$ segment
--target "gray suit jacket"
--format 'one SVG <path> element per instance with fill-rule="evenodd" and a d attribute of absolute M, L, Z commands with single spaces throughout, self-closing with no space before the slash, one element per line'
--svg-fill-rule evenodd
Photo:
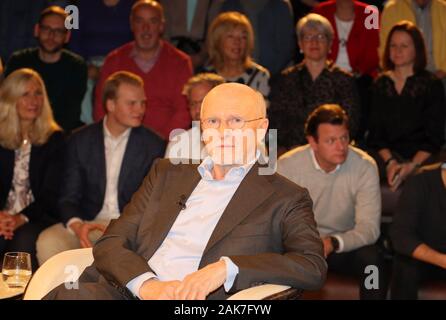
<path fill-rule="evenodd" d="M 223 213 L 206 246 L 199 268 L 217 261 L 223 256 L 228 256 L 240 269 L 229 294 L 264 283 L 282 284 L 305 290 L 319 289 L 324 283 L 327 267 L 323 254 L 323 246 L 316 228 L 312 210 L 312 202 L 307 191 L 279 175 L 259 176 L 257 164 L 249 171 Z M 173 165 L 167 160 L 163 160 L 156 162 L 139 189 L 134 195 L 119 219 L 112 221 L 104 235 L 96 244 L 93 250 L 95 261 L 94 265 L 86 270 L 80 282 L 96 282 L 102 286 L 107 285 L 122 297 L 128 295 L 126 284 L 136 277 L 151 270 L 147 262 L 163 242 L 181 210 L 179 203 L 182 195 L 189 197 L 200 180 L 196 165 Z M 224 299 L 229 296 L 222 287 L 209 295 L 208 299 Z M 95 298 L 103 298 L 96 292 Z"/>

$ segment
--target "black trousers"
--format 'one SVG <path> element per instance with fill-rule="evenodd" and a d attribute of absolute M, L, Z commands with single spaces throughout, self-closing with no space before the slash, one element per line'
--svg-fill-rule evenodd
<path fill-rule="evenodd" d="M 377 300 L 386 299 L 389 281 L 389 269 L 385 260 L 383 251 L 378 245 L 369 245 L 349 252 L 339 253 L 333 253 L 328 256 L 327 261 L 329 271 L 336 273 L 354 276 L 359 280 L 360 298 L 362 300 Z M 373 265 L 377 267 L 379 272 L 378 275 L 378 289 L 368 289 L 366 286 L 366 280 L 370 273 L 365 273 L 365 268 L 370 265 Z"/>
<path fill-rule="evenodd" d="M 46 224 L 36 223 L 31 222 L 25 224 L 16 230 L 14 233 L 13 239 L 9 240 L 5 240 L 4 236 L 0 236 L 0 258 L 3 259 L 3 255 L 7 252 L 12 252 L 17 251 L 26 252 L 30 253 L 31 257 L 32 268 L 33 272 L 38 269 L 38 262 L 36 256 L 36 241 L 40 233 L 46 226 Z M 2 260 L 0 263 L 4 262 Z"/>
<path fill-rule="evenodd" d="M 395 255 L 394 260 L 394 274 L 392 278 L 391 293 L 391 299 L 400 300 L 414 300 L 418 298 L 418 291 L 423 282 L 427 280 L 442 280 L 446 281 L 446 270 L 441 268 L 418 260 L 407 256 L 399 255 Z"/>

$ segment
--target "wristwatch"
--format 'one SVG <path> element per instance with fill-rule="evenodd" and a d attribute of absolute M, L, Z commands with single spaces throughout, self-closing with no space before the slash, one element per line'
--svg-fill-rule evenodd
<path fill-rule="evenodd" d="M 340 245 L 338 239 L 336 237 L 332 237 L 332 235 L 330 238 L 334 253 L 335 252 L 339 250 L 339 248 Z"/>

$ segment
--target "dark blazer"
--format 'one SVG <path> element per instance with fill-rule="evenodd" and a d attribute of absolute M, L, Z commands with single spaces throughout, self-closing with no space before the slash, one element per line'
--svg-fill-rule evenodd
<path fill-rule="evenodd" d="M 84 127 L 73 133 L 68 142 L 61 196 L 59 202 L 59 208 L 62 220 L 66 224 L 72 217 L 78 217 L 85 220 L 93 220 L 102 208 L 106 189 L 106 165 L 103 126 L 103 121 Z M 161 138 L 151 131 L 143 127 L 138 127 L 131 130 L 121 167 L 118 184 L 118 205 L 121 212 L 148 173 L 154 159 L 164 156 L 165 143 Z"/>
<path fill-rule="evenodd" d="M 36 222 L 53 223 L 57 221 L 57 207 L 58 191 L 60 188 L 60 175 L 63 165 L 65 142 L 63 132 L 57 131 L 51 135 L 46 143 L 40 146 L 32 145 L 31 151 L 29 173 L 30 185 L 35 201 L 21 212 L 27 216 L 30 222 Z M 11 188 L 13 178 L 15 162 L 15 151 L 4 148 L 0 146 L 0 210 L 5 207 L 9 192 Z"/>
<path fill-rule="evenodd" d="M 442 165 L 438 163 L 422 167 L 415 175 L 413 175 L 404 184 L 393 219 L 390 235 L 395 252 L 410 257 L 419 245 L 424 244 L 442 253 L 446 254 L 446 191 L 442 177 Z"/>
<path fill-rule="evenodd" d="M 255 164 L 241 183 L 222 215 L 214 230 L 204 251 L 199 268 L 218 261 L 223 256 L 228 256 L 240 269 L 229 294 L 264 283 L 289 285 L 296 288 L 313 290 L 321 287 L 325 279 L 327 268 L 323 253 L 323 246 L 317 230 L 312 209 L 312 202 L 307 191 L 278 174 L 268 175 L 258 175 L 259 164 Z M 80 280 L 80 290 L 66 290 L 63 285 L 49 294 L 46 298 L 67 299 L 89 299 L 125 298 L 130 296 L 126 286 L 129 281 L 146 272 L 152 271 L 147 262 L 163 242 L 181 210 L 179 203 L 183 194 L 188 198 L 200 180 L 196 165 L 174 165 L 164 159 L 155 164 L 146 178 L 119 219 L 112 221 L 107 230 L 94 247 L 93 252 L 95 260 L 94 265 L 86 269 Z M 221 288 L 208 296 L 209 299 L 226 299 L 229 295 Z"/>

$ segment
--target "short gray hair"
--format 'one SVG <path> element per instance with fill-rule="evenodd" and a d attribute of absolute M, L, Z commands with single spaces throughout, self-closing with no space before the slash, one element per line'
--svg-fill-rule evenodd
<path fill-rule="evenodd" d="M 206 83 L 207 84 L 211 87 L 211 89 L 223 83 L 225 83 L 225 79 L 221 76 L 213 73 L 199 73 L 188 80 L 184 86 L 182 93 L 182 94 L 187 96 L 189 98 L 191 92 L 194 87 L 200 84 Z"/>
<path fill-rule="evenodd" d="M 302 40 L 303 34 L 306 29 L 315 29 L 322 33 L 326 36 L 329 43 L 331 43 L 334 37 L 334 30 L 329 20 L 322 16 L 314 13 L 310 13 L 305 16 L 299 20 L 296 26 L 296 31 L 299 42 Z"/>

